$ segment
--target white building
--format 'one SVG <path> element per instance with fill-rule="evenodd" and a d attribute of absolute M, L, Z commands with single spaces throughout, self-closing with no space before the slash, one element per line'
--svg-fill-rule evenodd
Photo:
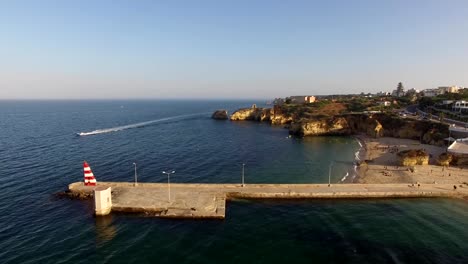
<path fill-rule="evenodd" d="M 468 143 L 467 141 L 463 139 L 458 139 L 460 140 L 455 140 L 447 149 L 449 153 L 457 155 L 463 154 L 466 155 L 468 154 Z"/>
<path fill-rule="evenodd" d="M 391 102 L 389 101 L 380 101 L 379 100 L 378 105 L 382 106 L 386 106 L 384 107 L 389 106 L 391 105 Z"/>
<path fill-rule="evenodd" d="M 427 97 L 432 97 L 442 94 L 440 90 L 436 88 L 437 89 L 427 89 L 423 90 L 424 96 Z"/>
<path fill-rule="evenodd" d="M 459 87 L 457 86 L 441 86 L 443 87 L 438 87 L 439 91 L 440 90 L 442 94 L 449 93 L 458 93 Z"/>
<path fill-rule="evenodd" d="M 388 92 L 385 92 L 381 91 L 377 93 L 376 92 L 376 96 L 388 96 L 392 93 Z"/>
<path fill-rule="evenodd" d="M 424 96 L 427 97 L 433 97 L 439 95 L 441 95 L 447 93 L 458 93 L 460 88 L 461 87 L 455 86 L 443 86 L 433 89 L 427 89 L 423 90 Z"/>
<path fill-rule="evenodd" d="M 316 101 L 316 97 L 314 96 L 291 96 L 287 98 L 290 99 L 292 103 L 300 104 L 301 103 L 312 103 Z"/>
<path fill-rule="evenodd" d="M 461 112 L 468 112 L 468 102 L 463 100 L 461 101 L 457 101 L 453 104 L 452 109 L 452 111 Z"/>

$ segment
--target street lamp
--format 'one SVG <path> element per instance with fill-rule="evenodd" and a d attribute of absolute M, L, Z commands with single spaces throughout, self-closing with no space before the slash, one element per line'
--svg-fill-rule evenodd
<path fill-rule="evenodd" d="M 169 202 L 171 200 L 170 185 L 170 174 L 174 174 L 176 172 L 174 171 L 168 172 L 162 171 L 163 174 L 167 174 L 168 178 L 168 198 Z"/>
<path fill-rule="evenodd" d="M 331 173 L 333 162 L 334 161 L 330 162 L 329 168 L 328 181 L 329 179 L 328 183 L 328 187 L 332 186 L 331 185 Z"/>
<path fill-rule="evenodd" d="M 244 187 L 244 173 L 245 165 L 243 162 L 242 167 L 242 187 Z"/>
<path fill-rule="evenodd" d="M 137 186 L 138 185 L 137 180 L 137 165 L 134 161 L 133 166 L 134 164 L 134 175 L 135 181 L 134 186 Z"/>

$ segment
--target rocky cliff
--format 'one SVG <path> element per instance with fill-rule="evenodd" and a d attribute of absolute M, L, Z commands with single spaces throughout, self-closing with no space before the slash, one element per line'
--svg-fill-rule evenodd
<path fill-rule="evenodd" d="M 293 135 L 304 136 L 350 135 L 355 134 L 365 134 L 371 137 L 386 137 L 405 138 L 419 140 L 425 143 L 436 145 L 444 145 L 443 138 L 448 137 L 448 126 L 444 124 L 432 122 L 424 120 L 404 119 L 392 114 L 356 114 L 326 115 L 316 115 L 305 113 L 288 112 L 288 110 L 279 106 L 272 108 L 257 108 L 255 105 L 250 108 L 240 109 L 232 114 L 230 119 L 234 121 L 244 120 L 261 121 L 269 122 L 274 125 L 284 125 L 288 123 L 289 133 Z"/>
<path fill-rule="evenodd" d="M 447 136 L 448 132 L 448 126 L 443 124 L 411 119 L 402 119 L 396 116 L 384 114 L 371 115 L 363 114 L 346 114 L 344 115 L 337 115 L 330 117 L 321 117 L 304 119 L 292 122 L 289 129 L 291 134 L 301 136 L 314 136 L 337 135 L 349 135 L 363 133 L 372 137 L 380 137 L 384 136 L 389 137 L 414 139 L 422 141 L 429 144 L 438 145 L 444 145 L 443 138 Z"/>
<path fill-rule="evenodd" d="M 290 134 L 302 136 L 309 136 L 332 135 L 345 135 L 352 134 L 352 130 L 349 125 L 345 117 L 332 117 L 330 118 L 322 118 L 302 120 L 298 122 L 293 122 L 289 128 Z"/>
<path fill-rule="evenodd" d="M 230 120 L 235 121 L 251 120 L 254 121 L 269 121 L 270 112 L 268 108 L 265 109 L 261 108 L 244 108 L 236 111 L 231 115 Z"/>
<path fill-rule="evenodd" d="M 292 122 L 290 128 L 290 134 L 302 136 L 313 136 L 336 135 L 349 135 L 359 133 L 366 133 L 368 136 L 377 137 L 383 136 L 384 131 L 382 125 L 377 119 L 364 115 L 336 115 L 338 116 L 326 117 L 320 117 L 304 119 L 297 122 Z"/>
<path fill-rule="evenodd" d="M 281 107 L 277 106 L 276 106 L 271 109 L 270 110 L 270 121 L 272 125 L 281 125 L 290 124 L 294 119 L 293 115 L 290 114 L 285 112 Z"/>

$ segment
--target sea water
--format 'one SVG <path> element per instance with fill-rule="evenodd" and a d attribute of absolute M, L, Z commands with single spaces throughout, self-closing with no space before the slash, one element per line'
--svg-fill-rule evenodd
<path fill-rule="evenodd" d="M 0 101 L 0 247 L 0 263 L 298 263 L 468 263 L 468 203 L 463 200 L 441 199 L 357 200 L 323 200 L 259 201 L 239 200 L 227 202 L 226 220 L 171 220 L 127 214 L 114 214 L 100 218 L 94 218 L 92 201 L 77 201 L 57 198 L 52 194 L 66 189 L 68 184 L 83 180 L 82 161 L 88 161 L 98 181 L 134 181 L 134 162 L 136 162 L 139 182 L 164 182 L 168 179 L 160 172 L 175 169 L 171 182 L 240 183 L 243 163 L 246 183 L 328 183 L 329 176 L 333 184 L 352 181 L 356 175 L 354 167 L 361 145 L 352 137 L 323 137 L 301 138 L 289 137 L 286 128 L 256 122 L 234 122 L 210 119 L 212 111 L 222 108 L 232 111 L 241 107 L 247 107 L 260 101 L 141 101 Z"/>

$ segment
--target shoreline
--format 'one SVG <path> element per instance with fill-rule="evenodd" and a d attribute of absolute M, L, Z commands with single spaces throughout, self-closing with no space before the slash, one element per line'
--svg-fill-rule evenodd
<path fill-rule="evenodd" d="M 360 146 L 358 150 L 356 151 L 355 156 L 353 170 L 354 168 L 354 175 L 350 180 L 346 179 L 341 181 L 341 183 L 359 183 L 359 179 L 362 177 L 361 164 L 365 161 L 366 157 L 367 150 L 367 146 L 366 142 L 364 138 L 362 138 L 366 136 L 359 134 L 357 134 L 352 136 L 358 143 Z"/>
<path fill-rule="evenodd" d="M 422 144 L 416 140 L 386 137 L 372 138 L 361 134 L 353 136 L 363 145 L 360 155 L 361 163 L 357 170 L 358 175 L 353 183 L 365 183 L 369 184 L 388 183 L 427 184 L 449 184 L 460 185 L 468 182 L 468 171 L 460 166 L 454 166 L 444 167 L 437 164 L 437 157 L 444 152 L 446 148 L 427 144 Z M 421 149 L 425 149 L 431 156 L 428 165 L 414 165 L 415 170 L 412 173 L 407 166 L 400 166 L 396 155 L 398 151 L 412 149 Z"/>

